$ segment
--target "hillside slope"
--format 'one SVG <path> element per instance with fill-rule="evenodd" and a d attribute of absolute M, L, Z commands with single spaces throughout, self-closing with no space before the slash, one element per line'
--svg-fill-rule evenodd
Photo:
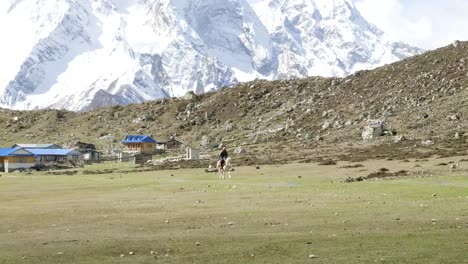
<path fill-rule="evenodd" d="M 117 146 L 120 139 L 127 133 L 151 134 L 155 139 L 165 139 L 172 135 L 183 141 L 209 149 L 221 143 L 227 144 L 231 150 L 236 146 L 244 146 L 248 153 L 265 162 L 272 159 L 277 161 L 298 160 L 329 156 L 341 159 L 356 159 L 370 157 L 400 158 L 419 157 L 436 154 L 448 156 L 467 153 L 468 145 L 464 134 L 468 129 L 468 43 L 457 42 L 452 45 L 370 71 L 362 71 L 345 78 L 312 78 L 278 81 L 256 81 L 202 95 L 192 95 L 182 98 L 163 99 L 135 105 L 109 107 L 82 113 L 55 110 L 23 111 L 1 110 L 0 121 L 6 125 L 0 138 L 4 147 L 16 143 L 66 143 L 79 140 L 92 142 L 102 147 Z M 362 130 L 369 120 L 384 120 L 389 130 L 408 139 L 397 143 L 394 136 L 385 136 L 369 141 L 363 141 L 361 137 Z"/>

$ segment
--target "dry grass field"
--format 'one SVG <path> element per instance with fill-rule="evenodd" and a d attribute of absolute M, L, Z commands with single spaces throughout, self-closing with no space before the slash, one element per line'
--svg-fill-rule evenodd
<path fill-rule="evenodd" d="M 219 180 L 216 174 L 205 173 L 203 169 L 190 169 L 131 173 L 130 165 L 112 164 L 94 165 L 84 169 L 107 172 L 102 174 L 87 174 L 80 170 L 74 175 L 53 175 L 42 172 L 30 174 L 3 174 L 0 178 L 0 263 L 84 263 L 88 264 L 123 263 L 378 263 L 468 263 L 468 171 L 468 163 L 460 162 L 457 171 L 449 171 L 450 162 L 459 162 L 460 158 L 403 161 L 367 161 L 360 163 L 339 162 L 335 165 L 325 166 L 314 164 L 269 165 L 259 167 L 236 167 L 231 180 Z M 349 183 L 341 182 L 349 177 L 365 176 L 386 167 L 390 173 L 402 170 L 410 171 L 408 176 Z"/>

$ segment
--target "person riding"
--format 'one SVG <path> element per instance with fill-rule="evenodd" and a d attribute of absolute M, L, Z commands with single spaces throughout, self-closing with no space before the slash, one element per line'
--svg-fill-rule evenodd
<path fill-rule="evenodd" d="M 224 146 L 220 154 L 219 155 L 218 159 L 220 160 L 222 168 L 223 167 L 224 167 L 226 159 L 228 158 L 228 153 L 225 146 Z"/>

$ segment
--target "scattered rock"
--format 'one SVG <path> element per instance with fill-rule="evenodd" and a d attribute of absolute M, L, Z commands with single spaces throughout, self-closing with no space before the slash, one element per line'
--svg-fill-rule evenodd
<path fill-rule="evenodd" d="M 209 137 L 206 135 L 202 136 L 202 137 L 200 141 L 200 145 L 203 147 L 207 147 L 210 142 Z"/>
<path fill-rule="evenodd" d="M 454 114 L 455 115 L 450 115 L 445 118 L 450 121 L 455 121 L 460 119 L 460 117 L 458 115 Z"/>
<path fill-rule="evenodd" d="M 328 120 L 327 120 L 323 122 L 322 126 L 322 130 L 326 130 L 326 129 L 330 128 L 331 124 Z"/>
<path fill-rule="evenodd" d="M 334 165 L 338 164 L 333 160 L 329 159 L 325 160 L 324 160 L 318 163 L 318 165 L 323 165 L 327 166 Z"/>
<path fill-rule="evenodd" d="M 315 138 L 315 141 L 323 141 L 324 139 L 324 137 L 322 136 L 318 136 L 318 134 Z"/>
<path fill-rule="evenodd" d="M 406 176 L 409 174 L 408 171 L 402 170 L 399 171 L 394 173 L 390 173 L 386 171 L 380 171 L 371 173 L 367 176 L 366 177 L 360 176 L 356 178 L 349 177 L 343 181 L 348 183 L 357 182 L 358 182 L 371 179 L 379 179 L 392 178 Z M 386 193 L 382 195 L 386 196 Z"/>
<path fill-rule="evenodd" d="M 395 143 L 399 143 L 407 140 L 405 136 L 401 135 L 397 135 L 399 136 L 395 136 L 393 139 L 393 140 Z"/>
<path fill-rule="evenodd" d="M 188 91 L 182 98 L 185 100 L 191 100 L 195 99 L 197 95 L 192 91 Z"/>
<path fill-rule="evenodd" d="M 452 163 L 450 166 L 450 170 L 454 170 L 458 168 L 459 166 L 459 164 L 457 163 Z"/>
<path fill-rule="evenodd" d="M 465 136 L 465 132 L 456 132 L 454 136 L 455 139 L 459 139 L 464 137 Z"/>
<path fill-rule="evenodd" d="M 136 118 L 132 120 L 132 123 L 138 124 L 142 122 L 142 119 L 140 118 Z"/>
<path fill-rule="evenodd" d="M 430 146 L 434 144 L 433 140 L 429 139 L 427 140 L 423 140 L 421 143 L 421 145 L 426 146 Z"/>
<path fill-rule="evenodd" d="M 233 131 L 234 127 L 234 126 L 230 120 L 229 120 L 225 122 L 224 127 L 225 132 L 229 132 Z"/>
<path fill-rule="evenodd" d="M 236 147 L 233 152 L 235 154 L 244 154 L 246 153 L 245 149 L 239 146 L 240 147 Z"/>
<path fill-rule="evenodd" d="M 340 168 L 348 169 L 353 168 L 361 168 L 365 166 L 361 164 L 354 164 L 356 165 L 351 165 L 341 166 Z"/>
<path fill-rule="evenodd" d="M 368 122 L 368 126 L 366 126 L 363 130 L 362 135 L 362 139 L 365 140 L 371 140 L 377 137 L 384 135 L 385 127 L 385 122 L 381 120 L 372 120 Z"/>

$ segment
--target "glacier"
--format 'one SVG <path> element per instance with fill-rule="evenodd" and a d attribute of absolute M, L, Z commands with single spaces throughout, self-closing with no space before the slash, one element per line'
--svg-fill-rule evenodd
<path fill-rule="evenodd" d="M 375 68 L 422 52 L 421 49 L 388 39 L 385 34 L 362 17 L 352 0 L 1 0 L 0 5 L 0 73 L 0 107 L 22 110 L 48 108 L 82 111 L 115 104 L 123 105 L 161 98 L 182 96 L 190 91 L 200 94 L 259 78 L 271 80 L 312 76 L 345 76 L 360 70 Z"/>

